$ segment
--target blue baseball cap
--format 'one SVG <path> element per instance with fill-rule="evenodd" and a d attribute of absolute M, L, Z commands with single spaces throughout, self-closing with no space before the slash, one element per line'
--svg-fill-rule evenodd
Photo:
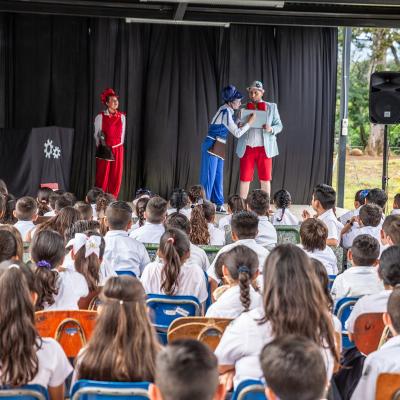
<path fill-rule="evenodd" d="M 222 97 L 225 102 L 231 102 L 235 100 L 242 99 L 243 97 L 243 95 L 238 91 L 236 87 L 232 85 L 229 85 L 222 89 Z"/>

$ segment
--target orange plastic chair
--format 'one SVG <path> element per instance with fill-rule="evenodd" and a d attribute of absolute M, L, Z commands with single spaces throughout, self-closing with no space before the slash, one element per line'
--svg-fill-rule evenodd
<path fill-rule="evenodd" d="M 175 340 L 182 339 L 194 339 L 206 344 L 214 351 L 217 347 L 226 328 L 232 320 L 228 318 L 218 318 L 196 317 L 182 317 L 173 321 L 168 330 L 167 338 L 169 343 Z"/>
<path fill-rule="evenodd" d="M 357 317 L 354 327 L 353 340 L 355 344 L 359 351 L 366 355 L 378 349 L 381 337 L 385 327 L 383 321 L 383 313 L 367 313 L 361 315 Z"/>
<path fill-rule="evenodd" d="M 383 373 L 378 376 L 376 388 L 376 395 L 375 400 L 400 400 L 400 374 L 388 373 Z"/>
<path fill-rule="evenodd" d="M 57 340 L 63 348 L 66 355 L 71 358 L 75 358 L 82 347 L 85 346 L 93 331 L 96 321 L 97 315 L 97 311 L 81 310 L 72 311 L 62 310 L 58 310 L 54 311 L 40 311 L 35 313 L 35 325 L 41 337 L 51 337 Z"/>
<path fill-rule="evenodd" d="M 95 290 L 90 292 L 89 293 L 86 297 L 81 297 L 78 302 L 79 309 L 88 310 L 97 310 L 98 300 L 98 296 L 101 290 L 101 288 L 99 288 Z"/>

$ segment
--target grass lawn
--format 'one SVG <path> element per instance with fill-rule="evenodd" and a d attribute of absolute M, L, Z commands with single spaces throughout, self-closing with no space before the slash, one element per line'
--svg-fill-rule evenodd
<path fill-rule="evenodd" d="M 353 209 L 354 196 L 357 190 L 376 187 L 381 188 L 382 164 L 382 157 L 373 157 L 363 156 L 359 157 L 351 156 L 346 156 L 346 163 L 345 192 L 344 208 Z M 389 214 L 392 209 L 393 198 L 396 193 L 400 191 L 400 156 L 391 156 L 389 159 L 388 174 L 389 178 L 388 187 L 388 195 L 389 197 L 388 206 Z M 337 188 L 337 162 L 334 162 L 333 179 L 333 187 Z"/>

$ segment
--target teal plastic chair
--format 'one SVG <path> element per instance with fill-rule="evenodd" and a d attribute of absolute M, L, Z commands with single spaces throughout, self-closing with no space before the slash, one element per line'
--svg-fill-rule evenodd
<path fill-rule="evenodd" d="M 18 388 L 13 388 L 6 386 L 0 388 L 0 398 L 3 398 L 13 400 L 48 400 L 49 398 L 47 388 L 40 385 L 34 384 L 30 384 L 28 385 L 24 385 Z"/>

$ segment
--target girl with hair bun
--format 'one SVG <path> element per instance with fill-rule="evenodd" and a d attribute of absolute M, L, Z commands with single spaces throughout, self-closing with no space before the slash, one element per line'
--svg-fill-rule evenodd
<path fill-rule="evenodd" d="M 276 210 L 272 218 L 272 225 L 299 225 L 299 221 L 297 217 L 293 214 L 289 210 L 291 203 L 291 195 L 287 190 L 283 189 L 278 191 L 274 194 L 273 199 Z"/>
<path fill-rule="evenodd" d="M 161 260 L 160 262 L 156 261 L 148 264 L 142 273 L 141 280 L 146 293 L 151 294 L 180 295 L 187 295 L 196 297 L 200 303 L 204 303 L 208 296 L 205 276 L 201 267 L 192 263 L 186 263 L 190 256 L 190 242 L 188 236 L 181 229 L 167 229 L 161 237 L 158 255 Z"/>
<path fill-rule="evenodd" d="M 257 254 L 247 246 L 239 245 L 223 254 L 223 263 L 222 270 L 223 280 L 227 283 L 225 291 L 219 295 L 218 299 L 207 309 L 206 317 L 225 318 L 236 318 L 242 313 L 262 306 L 262 299 L 255 281 L 259 273 L 258 269 L 259 265 Z"/>

